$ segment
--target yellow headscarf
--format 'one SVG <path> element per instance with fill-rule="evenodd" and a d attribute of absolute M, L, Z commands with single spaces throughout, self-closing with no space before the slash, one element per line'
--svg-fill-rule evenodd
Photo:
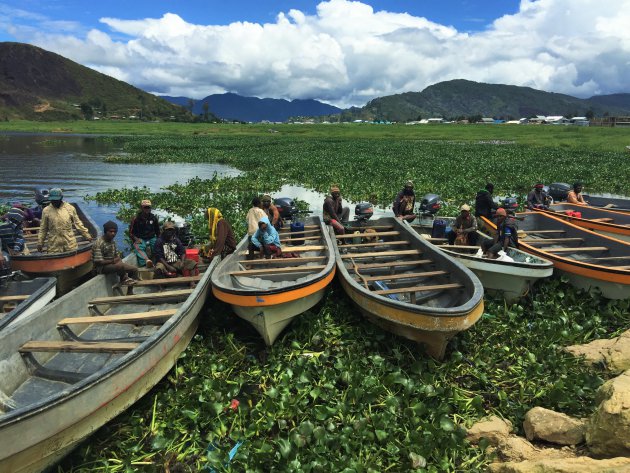
<path fill-rule="evenodd" d="M 216 208 L 207 208 L 208 220 L 208 227 L 210 236 L 210 240 L 209 245 L 211 248 L 215 246 L 216 240 L 216 234 L 217 224 L 223 217 L 220 211 Z"/>

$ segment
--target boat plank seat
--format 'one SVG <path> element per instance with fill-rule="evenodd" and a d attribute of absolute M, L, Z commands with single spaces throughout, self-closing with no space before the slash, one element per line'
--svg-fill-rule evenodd
<path fill-rule="evenodd" d="M 85 316 L 64 318 L 57 323 L 57 327 L 73 324 L 107 323 L 132 323 L 141 322 L 143 323 L 163 321 L 174 315 L 178 311 L 175 309 L 166 309 L 164 310 L 160 310 L 136 313 L 122 314 L 99 316 Z"/>
<path fill-rule="evenodd" d="M 297 266 L 282 268 L 274 268 L 252 269 L 237 271 L 230 272 L 229 275 L 234 276 L 250 276 L 266 274 L 270 275 L 279 274 L 283 274 L 297 272 L 301 272 L 320 271 L 327 267 L 324 265 L 313 265 L 311 266 Z"/>
<path fill-rule="evenodd" d="M 588 259 L 590 260 L 606 261 L 609 260 L 623 260 L 630 259 L 630 255 L 625 255 L 627 256 L 619 256 L 599 257 L 594 257 Z"/>
<path fill-rule="evenodd" d="M 585 239 L 578 237 L 573 237 L 571 238 L 551 238 L 547 239 L 543 238 L 537 239 L 530 239 L 526 238 L 521 240 L 530 244 L 535 243 L 552 244 L 566 242 L 583 242 Z"/>
<path fill-rule="evenodd" d="M 359 258 L 372 258 L 377 257 L 396 256 L 413 255 L 417 255 L 422 253 L 422 251 L 417 249 L 413 249 L 409 250 L 404 250 L 398 251 L 394 250 L 390 251 L 370 252 L 362 253 L 352 253 L 342 254 L 341 257 L 342 259 Z"/>
<path fill-rule="evenodd" d="M 323 245 L 314 245 L 308 246 L 286 246 L 282 247 L 282 252 L 301 252 L 316 251 L 320 251 L 326 249 L 327 247 Z M 250 252 L 246 251 L 242 251 L 238 254 L 242 255 L 246 255 Z"/>
<path fill-rule="evenodd" d="M 301 230 L 293 232 L 279 232 L 279 235 L 282 237 L 280 238 L 284 238 L 288 237 L 294 233 L 308 235 L 321 234 L 321 230 L 318 228 L 319 229 L 309 230 L 305 230 L 303 231 Z"/>
<path fill-rule="evenodd" d="M 193 289 L 185 289 L 181 290 L 167 291 L 156 293 L 138 294 L 118 296 L 112 296 L 102 297 L 91 300 L 88 304 L 92 305 L 107 304 L 138 303 L 159 303 L 166 300 L 179 299 L 186 299 L 193 291 Z"/>
<path fill-rule="evenodd" d="M 598 246 L 593 247 L 581 247 L 559 248 L 548 248 L 544 249 L 544 251 L 556 253 L 568 253 L 575 252 L 608 251 L 609 249 L 608 247 Z"/>
<path fill-rule="evenodd" d="M 368 233 L 364 232 L 360 232 L 359 234 L 355 233 L 351 233 L 342 235 L 335 235 L 335 239 L 345 239 L 363 237 L 368 237 L 370 238 L 378 236 L 378 237 L 383 236 L 396 236 L 400 235 L 400 231 L 386 231 L 380 232 L 372 232 Z"/>
<path fill-rule="evenodd" d="M 202 275 L 197 275 L 195 276 L 186 276 L 170 278 L 165 278 L 142 280 L 136 281 L 130 284 L 128 283 L 120 283 L 121 286 L 129 286 L 140 287 L 144 286 L 165 285 L 170 285 L 183 284 L 197 282 L 201 280 Z"/>
<path fill-rule="evenodd" d="M 126 353 L 136 348 L 140 344 L 135 342 L 82 342 L 68 341 L 45 340 L 41 341 L 31 341 L 27 342 L 19 348 L 20 353 L 43 352 L 66 352 L 89 353 Z"/>
<path fill-rule="evenodd" d="M 441 245 L 437 245 L 438 247 L 443 248 L 449 250 L 455 250 L 459 249 L 464 250 L 476 250 L 480 249 L 480 246 L 466 245 L 453 245 L 443 244 Z"/>
<path fill-rule="evenodd" d="M 440 270 L 436 271 L 431 271 L 412 273 L 395 274 L 391 275 L 367 276 L 363 276 L 361 277 L 363 281 L 393 280 L 414 278 L 434 276 L 447 274 L 445 271 Z"/>
<path fill-rule="evenodd" d="M 428 291 L 450 289 L 455 289 L 463 287 L 461 284 L 455 283 L 451 283 L 447 284 L 430 285 L 422 286 L 418 286 L 401 288 L 393 289 L 372 291 L 376 294 L 383 295 L 404 293 L 411 292 L 411 293 L 415 292 Z"/>
<path fill-rule="evenodd" d="M 342 245 L 346 248 L 351 247 L 371 247 L 387 245 L 387 246 L 410 245 L 410 242 L 404 240 L 402 241 L 380 242 L 362 243 L 358 243 L 358 244 L 347 242 Z"/>
<path fill-rule="evenodd" d="M 10 295 L 6 296 L 0 296 L 0 302 L 12 302 L 23 301 L 29 298 L 31 296 L 29 295 Z"/>
<path fill-rule="evenodd" d="M 327 256 L 318 256 L 306 257 L 283 259 L 284 258 L 274 259 L 267 259 L 245 260 L 240 260 L 239 263 L 243 265 L 254 265 L 269 264 L 274 265 L 285 264 L 295 262 L 315 262 L 327 259 Z"/>
<path fill-rule="evenodd" d="M 307 241 L 315 241 L 323 239 L 321 238 L 323 237 L 319 236 L 314 235 L 314 236 L 301 237 L 297 238 L 290 238 L 282 239 L 280 240 L 282 244 L 300 241 L 306 242 Z"/>
<path fill-rule="evenodd" d="M 432 260 L 428 259 L 421 259 L 419 260 L 415 260 L 397 261 L 382 263 L 373 263 L 357 264 L 355 268 L 361 270 L 368 269 L 389 268 L 407 266 L 416 266 L 420 265 L 429 264 L 433 262 Z M 354 268 L 348 267 L 348 271 L 356 269 Z"/>
<path fill-rule="evenodd" d="M 320 229 L 320 226 L 318 225 L 305 225 L 304 228 L 306 230 Z M 283 228 L 278 232 L 281 234 L 286 233 L 290 233 L 290 228 L 286 227 L 288 228 Z"/>
<path fill-rule="evenodd" d="M 593 219 L 586 219 L 593 222 L 609 223 L 613 223 L 615 219 L 611 218 L 595 218 Z"/>
<path fill-rule="evenodd" d="M 566 233 L 566 231 L 564 230 L 553 230 L 549 229 L 551 230 L 518 230 L 519 234 L 523 233 L 528 234 L 538 234 L 557 233 Z"/>

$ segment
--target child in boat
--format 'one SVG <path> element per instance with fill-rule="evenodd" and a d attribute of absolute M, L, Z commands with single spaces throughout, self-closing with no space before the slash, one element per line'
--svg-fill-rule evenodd
<path fill-rule="evenodd" d="M 116 223 L 112 221 L 108 221 L 103 226 L 104 234 L 95 241 L 92 251 L 93 263 L 97 274 L 108 274 L 115 273 L 119 276 L 121 284 L 133 284 L 137 281 L 138 275 L 137 267 L 128 264 L 123 262 L 114 239 L 118 231 L 118 227 Z"/>

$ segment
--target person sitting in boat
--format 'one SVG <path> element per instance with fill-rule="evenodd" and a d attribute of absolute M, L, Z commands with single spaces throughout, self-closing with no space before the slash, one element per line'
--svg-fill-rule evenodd
<path fill-rule="evenodd" d="M 106 274 L 117 273 L 121 284 L 134 284 L 138 278 L 138 272 L 137 267 L 123 262 L 114 239 L 118 231 L 118 227 L 116 223 L 112 221 L 108 221 L 103 226 L 104 234 L 95 241 L 92 251 L 92 257 L 95 271 L 99 274 Z"/>
<path fill-rule="evenodd" d="M 323 206 L 323 219 L 325 224 L 333 226 L 335 234 L 345 234 L 345 226 L 349 219 L 349 207 L 344 207 L 340 193 L 340 188 L 334 184 L 330 189 L 330 195 L 325 198 Z"/>
<path fill-rule="evenodd" d="M 258 229 L 258 223 L 266 214 L 262 208 L 262 203 L 261 199 L 256 195 L 252 200 L 252 207 L 248 211 L 246 218 L 248 228 L 247 233 L 251 242 L 251 237 Z"/>
<path fill-rule="evenodd" d="M 209 243 L 206 248 L 204 256 L 211 261 L 214 257 L 219 255 L 222 259 L 235 251 L 237 244 L 231 225 L 222 215 L 218 208 L 208 208 L 204 213 L 204 217 L 208 221 L 209 239 Z"/>
<path fill-rule="evenodd" d="M 23 253 L 28 253 L 25 243 L 22 227 L 24 215 L 20 209 L 12 208 L 6 215 L 6 221 L 0 223 L 0 269 L 7 269 L 10 260 L 10 256 Z"/>
<path fill-rule="evenodd" d="M 168 221 L 163 224 L 161 235 L 157 238 L 154 246 L 155 268 L 155 278 L 174 277 L 178 274 L 182 274 L 185 270 L 193 273 L 197 266 L 197 262 L 191 259 L 185 259 L 185 248 L 182 243 L 176 235 L 176 230 L 174 222 Z"/>
<path fill-rule="evenodd" d="M 63 194 L 60 188 L 55 188 L 50 190 L 49 197 L 51 204 L 43 209 L 38 238 L 37 251 L 42 253 L 44 244 L 47 241 L 47 253 L 54 254 L 78 250 L 78 245 L 73 226 L 78 230 L 85 239 L 89 242 L 93 240 L 92 236 L 79 218 L 74 206 L 68 203 L 63 201 Z"/>
<path fill-rule="evenodd" d="M 518 237 L 518 230 L 514 216 L 508 216 L 506 210 L 501 207 L 495 213 L 497 229 L 494 238 L 494 243 L 499 245 L 499 249 L 506 251 L 508 247 L 519 248 Z M 498 250 L 493 253 L 498 253 Z"/>
<path fill-rule="evenodd" d="M 541 183 L 536 183 L 533 190 L 528 193 L 527 198 L 526 206 L 528 210 L 541 209 L 547 210 L 551 202 L 551 198 L 544 189 L 544 185 Z"/>
<path fill-rule="evenodd" d="M 150 200 L 146 199 L 141 201 L 140 210 L 132 220 L 129 227 L 129 232 L 137 262 L 139 267 L 146 266 L 150 268 L 154 265 L 151 259 L 153 251 L 152 250 L 156 242 L 160 232 L 159 221 L 157 216 L 151 212 L 152 204 Z"/>
<path fill-rule="evenodd" d="M 514 259 L 507 254 L 502 248 L 500 244 L 496 243 L 491 239 L 485 239 L 481 245 L 481 256 L 488 259 L 492 259 L 500 261 L 509 262 L 514 262 Z"/>
<path fill-rule="evenodd" d="M 262 197 L 262 209 L 276 230 L 278 230 L 283 227 L 283 222 L 278 209 L 272 202 L 271 194 L 264 194 Z"/>
<path fill-rule="evenodd" d="M 405 184 L 404 188 L 398 193 L 393 204 L 393 210 L 395 217 L 405 221 L 412 222 L 418 216 L 414 213 L 415 203 L 414 183 L 409 179 Z"/>
<path fill-rule="evenodd" d="M 251 238 L 251 242 L 249 246 L 249 251 L 248 258 L 252 260 L 255 251 L 259 251 L 262 258 L 263 254 L 266 259 L 274 257 L 280 257 L 282 254 L 280 238 L 277 231 L 270 222 L 267 216 L 263 216 L 258 223 L 258 229 Z"/>
<path fill-rule="evenodd" d="M 583 187 L 582 183 L 578 181 L 573 184 L 573 189 L 567 193 L 567 202 L 572 204 L 583 205 L 588 205 L 588 202 L 584 198 L 582 194 Z"/>
<path fill-rule="evenodd" d="M 485 217 L 490 220 L 493 218 L 493 213 L 498 208 L 498 204 L 494 201 L 492 196 L 494 188 L 493 183 L 488 182 L 485 187 L 485 188 L 478 191 L 475 198 L 475 216 L 478 221 L 478 226 L 483 229 L 484 227 L 481 217 Z"/>
<path fill-rule="evenodd" d="M 460 215 L 457 216 L 451 227 L 451 231 L 446 234 L 450 245 L 455 244 L 456 240 L 459 240 L 459 244 L 476 246 L 478 238 L 477 231 L 477 222 L 470 212 L 471 209 L 469 205 L 463 204 L 460 208 Z"/>

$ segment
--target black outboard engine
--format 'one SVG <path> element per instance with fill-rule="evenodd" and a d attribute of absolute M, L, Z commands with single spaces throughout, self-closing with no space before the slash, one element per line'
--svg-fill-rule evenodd
<path fill-rule="evenodd" d="M 35 191 L 35 200 L 38 205 L 43 206 L 47 205 L 49 202 L 49 189 L 41 188 L 36 188 Z"/>
<path fill-rule="evenodd" d="M 556 201 L 563 201 L 567 199 L 568 193 L 572 188 L 571 184 L 565 183 L 550 183 L 549 188 L 548 194 Z"/>
<path fill-rule="evenodd" d="M 512 197 L 506 197 L 502 201 L 501 200 L 502 204 L 501 206 L 505 209 L 508 214 L 514 214 L 518 208 L 518 202 L 516 198 Z"/>
<path fill-rule="evenodd" d="M 355 208 L 355 219 L 360 222 L 367 221 L 372 217 L 373 213 L 373 205 L 369 202 L 362 202 L 357 204 Z"/>
<path fill-rule="evenodd" d="M 280 216 L 283 220 L 293 220 L 295 216 L 300 212 L 291 198 L 286 197 L 274 198 L 274 204 L 278 209 Z"/>
<path fill-rule="evenodd" d="M 191 231 L 190 223 L 184 222 L 176 225 L 176 234 L 179 239 L 185 247 L 191 247 L 194 243 L 194 236 Z"/>
<path fill-rule="evenodd" d="M 441 209 L 441 205 L 440 196 L 436 194 L 427 194 L 422 197 L 419 209 L 422 216 L 433 216 Z"/>

